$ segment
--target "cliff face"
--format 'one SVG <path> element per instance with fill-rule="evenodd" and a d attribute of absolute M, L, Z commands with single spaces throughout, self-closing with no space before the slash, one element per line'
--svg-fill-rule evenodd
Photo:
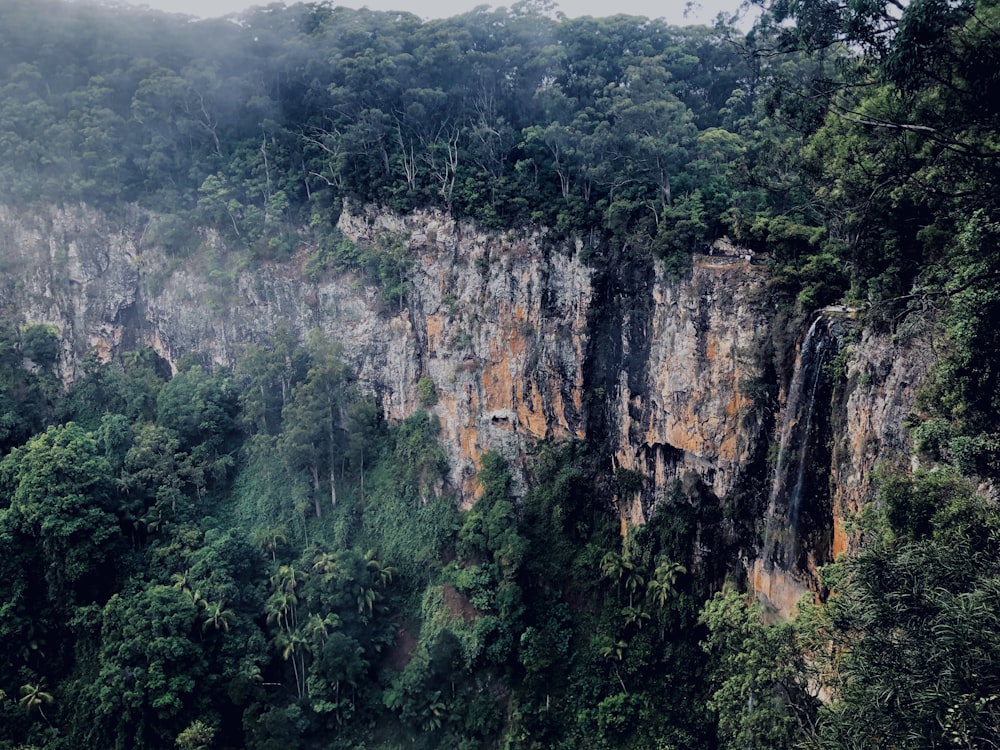
<path fill-rule="evenodd" d="M 584 372 L 592 298 L 591 271 L 577 258 L 575 248 L 553 245 L 541 234 L 487 234 L 434 213 L 403 219 L 375 212 L 366 216 L 342 215 L 340 225 L 346 235 L 358 241 L 371 241 L 381 232 L 403 239 L 415 259 L 405 308 L 387 318 L 370 314 L 365 326 L 373 334 L 378 328 L 394 330 L 381 355 L 373 355 L 370 336 L 344 335 L 340 315 L 333 314 L 323 325 L 335 338 L 347 339 L 362 380 L 380 395 L 388 418 L 401 419 L 419 406 L 415 387 L 420 377 L 434 382 L 437 403 L 432 406 L 442 425 L 442 439 L 449 456 L 455 486 L 462 490 L 464 502 L 472 502 L 476 493 L 474 475 L 480 457 L 485 450 L 497 450 L 517 467 L 529 443 L 542 438 L 568 439 L 586 437 Z M 320 297 L 332 300 L 343 294 L 344 280 L 337 284 Z"/>
<path fill-rule="evenodd" d="M 862 331 L 856 344 L 848 346 L 849 356 L 846 360 L 846 385 L 836 413 L 839 438 L 835 447 L 830 479 L 833 489 L 833 506 L 832 553 L 836 555 L 848 550 L 850 539 L 844 527 L 844 519 L 858 512 L 866 501 L 871 500 L 871 478 L 880 462 L 892 463 L 909 460 L 912 447 L 902 424 L 913 409 L 918 389 L 927 376 L 936 358 L 930 335 L 897 337 Z"/>
<path fill-rule="evenodd" d="M 620 499 L 622 515 L 630 523 L 644 523 L 652 506 L 663 500 L 674 479 L 694 478 L 721 498 L 734 492 L 758 440 L 760 425 L 753 417 L 751 399 L 745 394 L 744 381 L 758 375 L 753 362 L 754 347 L 766 336 L 771 315 L 763 291 L 767 277 L 763 268 L 737 258 L 696 256 L 691 274 L 682 280 L 669 280 L 660 264 L 653 265 L 646 287 L 630 298 L 617 300 L 618 314 L 610 317 L 605 331 L 618 362 L 609 362 L 595 374 L 606 382 L 608 398 L 604 406 L 615 468 L 639 471 L 648 479 L 646 492 Z M 616 330 L 614 320 L 626 322 Z"/>
<path fill-rule="evenodd" d="M 20 323 L 31 322 L 51 325 L 60 332 L 63 344 L 62 373 L 65 380 L 72 378 L 79 356 L 93 346 L 104 356 L 129 342 L 122 341 L 127 328 L 125 319 L 136 302 L 139 289 L 140 258 L 137 250 L 143 221 L 137 212 L 116 221 L 95 212 L 79 208 L 53 208 L 45 213 L 23 213 L 0 205 L 0 307 L 4 315 Z"/>
<path fill-rule="evenodd" d="M 641 472 L 644 486 L 615 498 L 624 525 L 642 523 L 678 480 L 720 501 L 725 498 L 752 513 L 760 538 L 741 542 L 747 569 L 763 570 L 767 532 L 790 519 L 771 497 L 777 469 L 761 457 L 778 452 L 800 356 L 778 357 L 779 404 L 769 420 L 751 398 L 747 384 L 764 378 L 757 352 L 776 337 L 775 310 L 767 300 L 765 267 L 736 257 L 699 256 L 687 276 L 673 280 L 656 261 L 634 261 L 599 251 L 585 264 L 578 247 L 552 241 L 541 232 L 487 233 L 434 212 L 401 217 L 375 211 L 341 216 L 341 231 L 360 243 L 386 234 L 405 244 L 413 261 L 403 305 L 387 311 L 380 308 L 378 290 L 347 274 L 310 280 L 302 268 L 309 251 L 289 263 L 247 267 L 210 232 L 187 232 L 187 253 L 163 222 L 136 209 L 114 218 L 79 206 L 25 214 L 0 206 L 0 306 L 14 321 L 52 324 L 63 338 L 63 379 L 73 378 L 82 355 L 93 349 L 106 360 L 138 346 L 149 346 L 170 364 L 190 350 L 231 365 L 243 342 L 260 340 L 282 322 L 300 334 L 319 327 L 340 343 L 363 388 L 376 395 L 388 420 L 401 419 L 421 407 L 417 383 L 432 380 L 443 443 L 451 463 L 451 482 L 466 505 L 476 499 L 475 469 L 484 450 L 498 450 L 518 469 L 531 443 L 542 438 L 589 438 L 607 450 L 609 470 Z M 826 450 L 819 459 L 826 488 L 808 518 L 828 520 L 803 536 L 804 556 L 771 562 L 771 578 L 758 583 L 765 594 L 784 578 L 796 582 L 787 598 L 813 584 L 813 568 L 847 545 L 843 519 L 867 498 L 874 461 L 907 448 L 901 425 L 931 360 L 929 346 L 918 338 L 901 345 L 882 335 L 862 333 L 843 346 L 838 379 L 813 408 L 824 410 Z"/>

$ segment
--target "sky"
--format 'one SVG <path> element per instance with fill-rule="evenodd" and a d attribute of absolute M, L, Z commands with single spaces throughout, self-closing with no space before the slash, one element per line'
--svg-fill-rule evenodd
<path fill-rule="evenodd" d="M 667 22 L 676 25 L 711 24 L 719 12 L 732 13 L 738 9 L 741 0 L 629 0 L 556 0 L 559 9 L 569 17 L 586 16 L 605 16 L 621 13 L 658 18 L 665 18 Z M 402 10 L 411 12 L 423 18 L 440 18 L 461 14 L 479 5 L 508 6 L 515 0 L 345 0 L 335 4 L 355 8 L 366 6 L 373 10 Z M 256 5 L 268 5 L 270 0 L 126 0 L 135 5 L 144 5 L 161 10 L 206 18 L 222 16 Z"/>

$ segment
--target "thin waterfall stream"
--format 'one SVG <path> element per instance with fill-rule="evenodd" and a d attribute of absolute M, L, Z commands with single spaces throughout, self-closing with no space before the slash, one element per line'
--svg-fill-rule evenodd
<path fill-rule="evenodd" d="M 837 337 L 830 329 L 829 321 L 822 315 L 813 321 L 799 348 L 777 438 L 777 453 L 769 496 L 763 542 L 757 565 L 757 588 L 769 598 L 793 599 L 807 590 L 800 579 L 807 573 L 809 552 L 814 552 L 805 538 L 818 530 L 817 520 L 824 515 L 822 506 L 829 493 L 827 482 L 830 459 L 828 440 L 831 381 L 828 365 L 840 347 Z M 775 603 L 781 609 L 789 604 Z"/>

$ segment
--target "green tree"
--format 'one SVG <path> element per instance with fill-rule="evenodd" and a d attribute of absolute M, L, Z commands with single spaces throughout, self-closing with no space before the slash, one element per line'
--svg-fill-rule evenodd
<path fill-rule="evenodd" d="M 48 358 L 52 352 L 51 344 L 54 336 L 47 326 L 27 327 L 24 333 L 29 334 L 29 348 L 40 360 L 38 369 L 32 372 L 27 369 L 23 349 L 23 335 L 13 325 L 0 320 L 0 452 L 5 452 L 11 448 L 22 444 L 34 433 L 44 428 L 51 419 L 51 403 L 58 390 L 54 369 L 55 357 Z"/>
<path fill-rule="evenodd" d="M 702 647 L 709 655 L 713 691 L 709 707 L 717 717 L 720 743 L 727 748 L 793 748 L 803 739 L 809 739 L 819 705 L 802 650 L 797 643 L 794 628 L 790 623 L 764 624 L 759 606 L 733 590 L 716 594 L 704 607 L 699 620 L 709 629 Z"/>
<path fill-rule="evenodd" d="M 310 366 L 303 381 L 293 388 L 290 399 L 282 411 L 283 431 L 280 440 L 281 449 L 287 464 L 292 471 L 306 470 L 311 478 L 315 515 L 322 516 L 320 493 L 324 480 L 328 483 L 329 495 L 332 507 L 337 505 L 337 472 L 345 452 L 346 440 L 343 429 L 344 411 L 346 407 L 345 388 L 348 383 L 348 372 L 340 357 L 340 348 L 317 330 L 309 334 L 307 342 Z"/>
<path fill-rule="evenodd" d="M 11 490 L 10 505 L 6 512 L 8 527 L 25 543 L 37 544 L 51 601 L 69 609 L 73 603 L 92 600 L 108 589 L 107 572 L 114 562 L 122 537 L 115 506 L 115 498 L 108 465 L 92 436 L 77 425 L 70 423 L 61 427 L 52 427 L 6 457 L 0 465 L 0 473 Z"/>
<path fill-rule="evenodd" d="M 834 593 L 818 620 L 822 651 L 828 656 L 834 700 L 822 713 L 818 745 L 822 748 L 924 746 L 990 747 L 1000 742 L 1000 683 L 995 668 L 1000 619 L 994 606 L 1000 579 L 1000 527 L 995 510 L 968 483 L 948 471 L 885 479 L 880 489 L 881 506 L 869 512 L 864 520 L 866 542 L 860 551 L 838 564 L 829 574 Z"/>
<path fill-rule="evenodd" d="M 60 344 L 57 332 L 52 327 L 43 325 L 30 325 L 25 327 L 21 335 L 21 351 L 23 356 L 31 361 L 40 368 L 50 370 L 56 365 L 60 350 Z"/>
<path fill-rule="evenodd" d="M 189 501 L 201 481 L 189 454 L 182 450 L 181 442 L 174 433 L 156 424 L 146 424 L 138 432 L 124 459 L 124 471 L 122 480 L 132 514 L 145 521 L 148 526 L 155 521 L 158 527 L 164 518 L 171 516 L 176 520 L 179 509 L 186 510 L 182 503 Z"/>
<path fill-rule="evenodd" d="M 157 394 L 157 425 L 173 431 L 196 460 L 205 463 L 211 472 L 224 474 L 229 462 L 226 456 L 227 441 L 235 429 L 235 417 L 237 409 L 237 397 L 234 384 L 226 373 L 210 374 L 197 364 L 177 373 Z"/>
<path fill-rule="evenodd" d="M 207 662 L 197 640 L 198 606 L 180 590 L 169 586 L 154 585 L 114 595 L 104 608 L 101 630 L 99 682 L 94 687 L 95 715 L 90 739 L 118 748 L 164 747 L 173 745 L 176 737 L 207 704 L 209 696 L 198 689 L 207 676 Z"/>
<path fill-rule="evenodd" d="M 241 386 L 240 393 L 241 418 L 250 425 L 251 432 L 259 431 L 268 434 L 277 434 L 281 425 L 281 411 L 290 399 L 293 385 L 303 378 L 308 367 L 306 350 L 297 344 L 293 333 L 284 324 L 280 324 L 267 341 L 261 344 L 246 344 L 242 349 L 238 358 L 235 370 L 236 377 Z"/>

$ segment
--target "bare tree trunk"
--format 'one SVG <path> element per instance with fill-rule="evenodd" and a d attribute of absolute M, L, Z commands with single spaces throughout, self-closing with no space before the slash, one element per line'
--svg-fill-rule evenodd
<path fill-rule="evenodd" d="M 319 472 L 317 465 L 312 467 L 313 483 L 313 492 L 315 513 L 317 518 L 321 518 L 322 514 L 319 498 L 319 489 L 320 487 Z"/>

